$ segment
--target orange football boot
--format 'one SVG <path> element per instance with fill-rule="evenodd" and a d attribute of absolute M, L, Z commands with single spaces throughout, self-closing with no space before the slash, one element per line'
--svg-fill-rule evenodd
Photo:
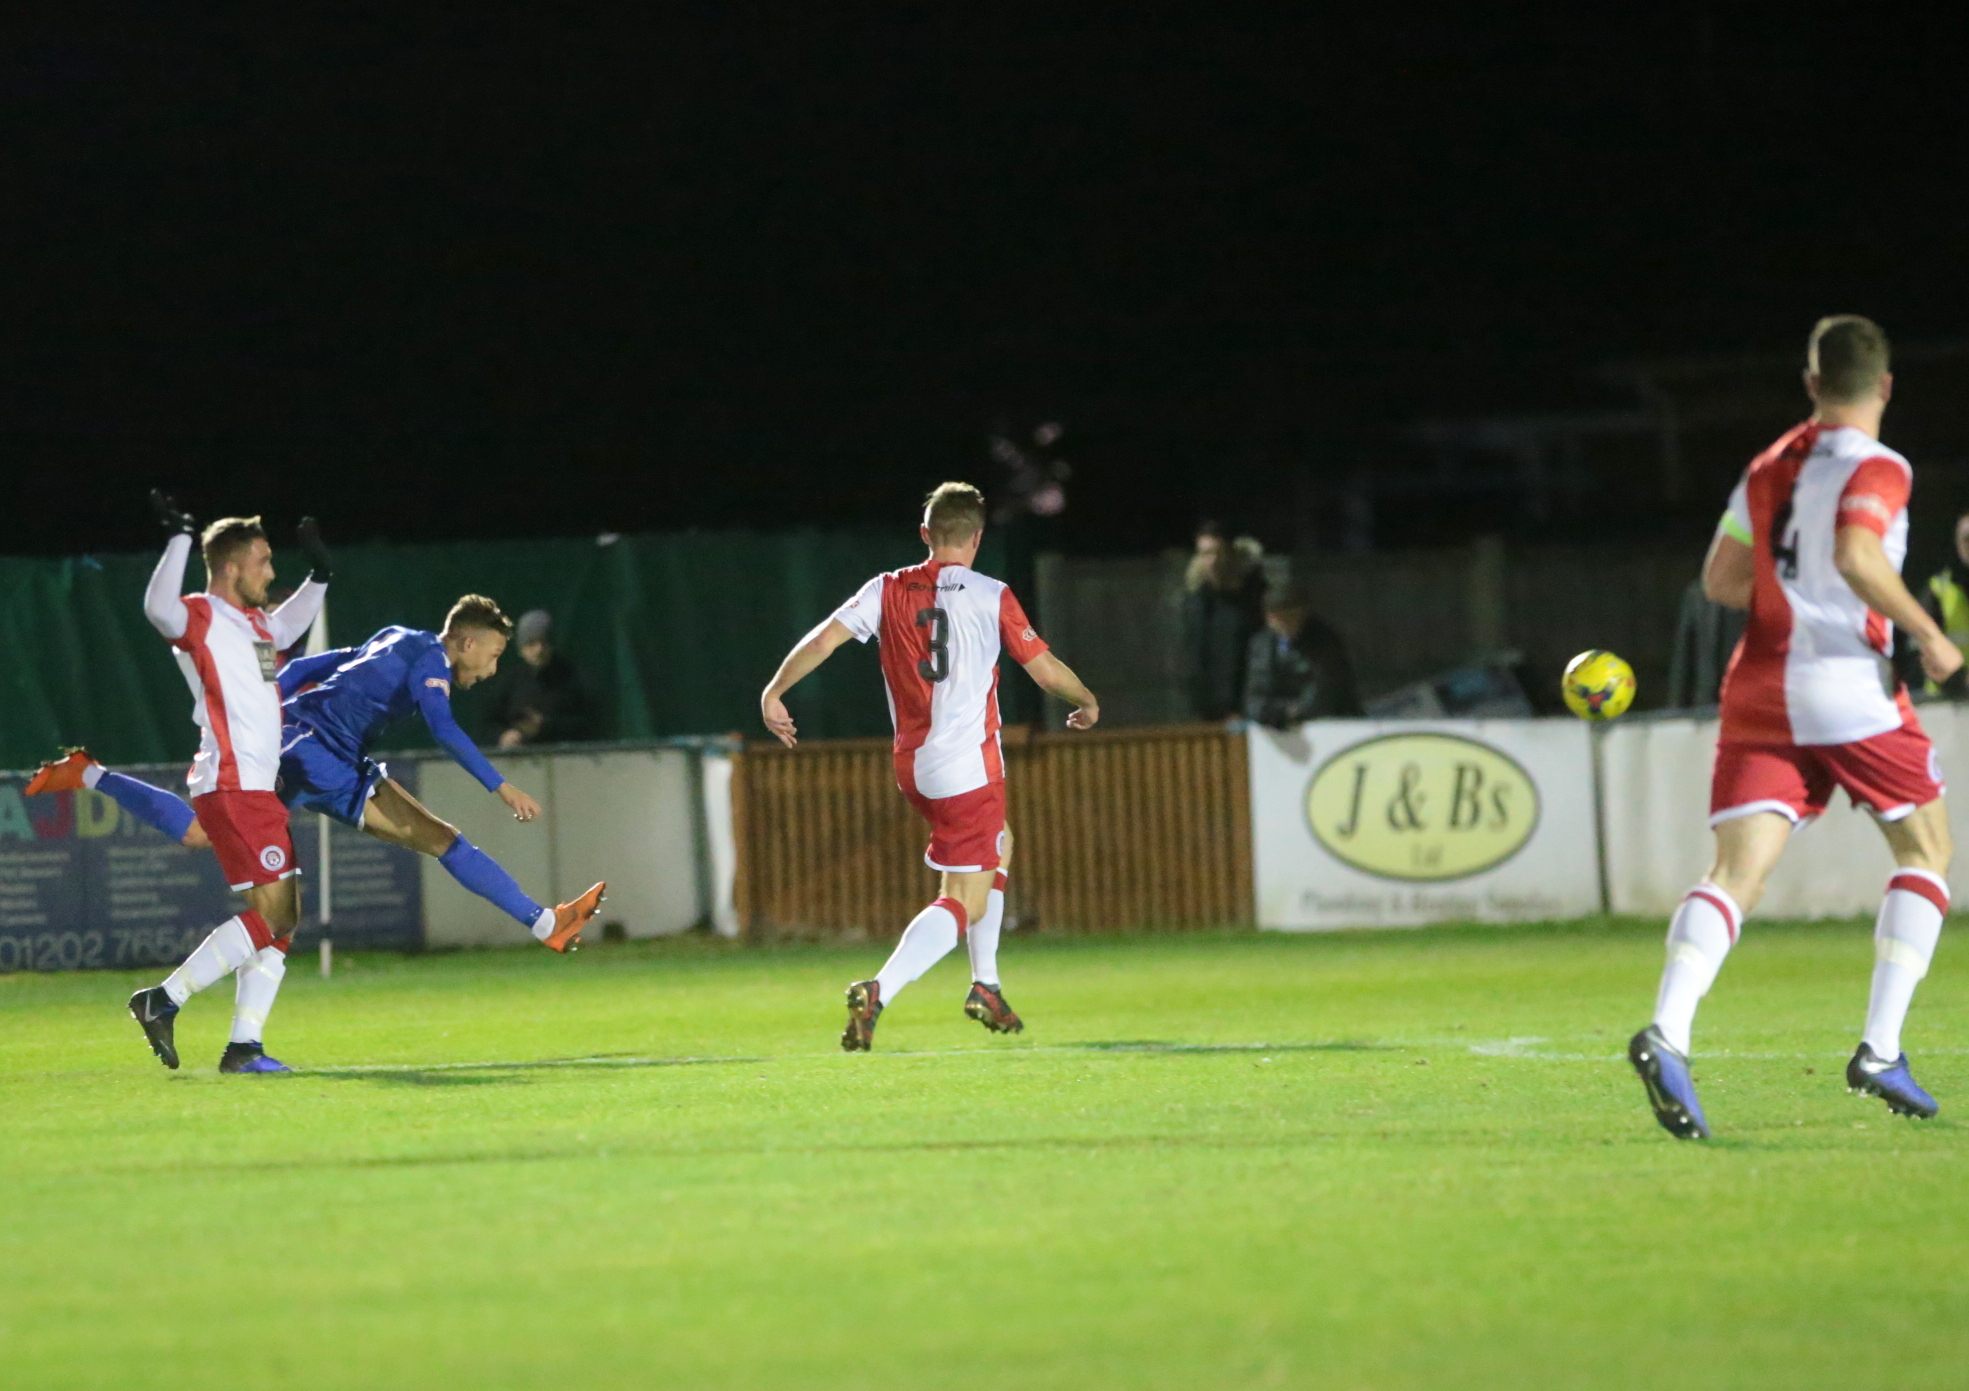
<path fill-rule="evenodd" d="M 578 898 L 555 908 L 556 921 L 554 931 L 543 941 L 546 946 L 558 952 L 570 952 L 579 948 L 581 930 L 592 920 L 605 896 L 606 881 L 596 884 Z"/>
<path fill-rule="evenodd" d="M 62 756 L 57 759 L 43 762 L 24 790 L 24 795 L 37 795 L 53 792 L 78 790 L 84 787 L 83 776 L 87 769 L 97 763 L 83 747 L 64 748 Z"/>

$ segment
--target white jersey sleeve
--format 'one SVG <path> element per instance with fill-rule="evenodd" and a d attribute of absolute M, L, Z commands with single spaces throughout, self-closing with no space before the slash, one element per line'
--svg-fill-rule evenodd
<path fill-rule="evenodd" d="M 181 533 L 171 537 L 147 585 L 144 602 L 145 616 L 163 636 L 174 642 L 186 635 L 189 619 L 188 611 L 183 601 L 183 583 L 193 538 Z"/>
<path fill-rule="evenodd" d="M 883 611 L 882 595 L 886 574 L 878 574 L 865 583 L 857 592 L 832 615 L 833 620 L 841 623 L 862 644 L 878 637 Z"/>
<path fill-rule="evenodd" d="M 324 584 L 309 578 L 285 601 L 268 615 L 268 623 L 277 650 L 285 651 L 306 635 L 322 608 L 327 588 Z"/>

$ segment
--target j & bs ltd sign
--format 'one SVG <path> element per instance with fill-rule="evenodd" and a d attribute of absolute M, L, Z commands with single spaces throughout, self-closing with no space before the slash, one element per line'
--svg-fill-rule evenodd
<path fill-rule="evenodd" d="M 1588 914 L 1600 908 L 1590 745 L 1586 728 L 1573 720 L 1415 722 L 1317 721 L 1283 733 L 1254 727 L 1248 734 L 1256 901 L 1261 926 L 1283 928 L 1407 925 L 1455 919 L 1520 920 Z"/>

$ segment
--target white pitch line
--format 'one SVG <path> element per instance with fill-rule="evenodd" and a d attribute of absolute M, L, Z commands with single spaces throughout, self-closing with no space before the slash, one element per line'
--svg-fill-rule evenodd
<path fill-rule="evenodd" d="M 1625 1061 L 1624 1053 L 1548 1052 L 1533 1047 L 1551 1041 L 1543 1037 L 1523 1036 L 1499 1040 L 1394 1040 L 1330 1042 L 1285 1042 L 1093 1045 L 1087 1044 L 1030 1045 L 1004 1049 L 978 1048 L 891 1050 L 871 1054 L 869 1060 L 955 1057 L 996 1058 L 1046 1054 L 1165 1056 L 1169 1055 L 1397 1051 L 1464 1051 L 1476 1057 L 1528 1061 L 1618 1063 Z M 759 1064 L 823 1059 L 829 1053 L 770 1056 L 600 1056 L 498 1061 L 410 1062 L 330 1065 L 294 1068 L 295 1075 L 370 1074 L 412 1072 L 527 1070 L 581 1067 L 635 1067 L 719 1064 Z M 1722 1050 L 1696 1053 L 1697 1060 L 1840 1062 L 1845 1054 Z M 1922 1056 L 1958 1056 L 1969 1054 L 1969 1047 L 1920 1049 Z"/>

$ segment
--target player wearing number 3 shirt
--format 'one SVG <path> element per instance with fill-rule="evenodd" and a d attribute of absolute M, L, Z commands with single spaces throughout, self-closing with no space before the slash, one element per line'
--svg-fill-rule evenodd
<path fill-rule="evenodd" d="M 789 748 L 796 743 L 796 729 L 783 704 L 783 696 L 847 640 L 877 641 L 895 734 L 894 761 L 897 786 L 932 828 L 925 862 L 942 874 L 941 895 L 913 919 L 878 976 L 849 986 L 844 1050 L 868 1050 L 877 1018 L 893 998 L 963 940 L 968 941 L 973 981 L 964 1012 L 995 1032 L 1019 1032 L 1024 1025 L 1003 997 L 996 962 L 1010 852 L 996 691 L 1000 653 L 1009 653 L 1043 689 L 1076 707 L 1066 720 L 1072 729 L 1090 729 L 1099 718 L 1096 698 L 1038 637 L 1008 585 L 972 569 L 985 525 L 984 497 L 971 485 L 947 482 L 930 494 L 918 532 L 931 551 L 923 564 L 876 576 L 790 652 L 761 698 L 767 728 Z"/>
<path fill-rule="evenodd" d="M 1852 1090 L 1881 1097 L 1898 1115 L 1933 1117 L 1939 1106 L 1913 1078 L 1899 1038 L 1917 984 L 1926 973 L 1949 903 L 1951 843 L 1939 766 L 1904 689 L 1891 673 L 1892 625 L 1899 622 L 1917 642 L 1928 677 L 1941 682 L 1962 665 L 1962 657 L 1901 581 L 1913 473 L 1907 459 L 1879 442 L 1880 422 L 1892 389 L 1887 340 L 1877 325 L 1853 315 L 1821 319 L 1810 338 L 1805 380 L 1815 413 L 1752 462 L 1734 492 L 1704 566 L 1704 590 L 1713 601 L 1750 610 L 1746 630 L 1725 678 L 1710 807 L 1717 854 L 1708 878 L 1692 888 L 1673 918 L 1654 1020 L 1629 1046 L 1659 1123 L 1679 1138 L 1705 1138 L 1709 1131 L 1688 1071 L 1693 1016 L 1795 829 L 1824 812 L 1836 788 L 1875 817 L 1897 862 L 1875 924 L 1876 962 L 1864 1034 L 1845 1076 Z"/>

